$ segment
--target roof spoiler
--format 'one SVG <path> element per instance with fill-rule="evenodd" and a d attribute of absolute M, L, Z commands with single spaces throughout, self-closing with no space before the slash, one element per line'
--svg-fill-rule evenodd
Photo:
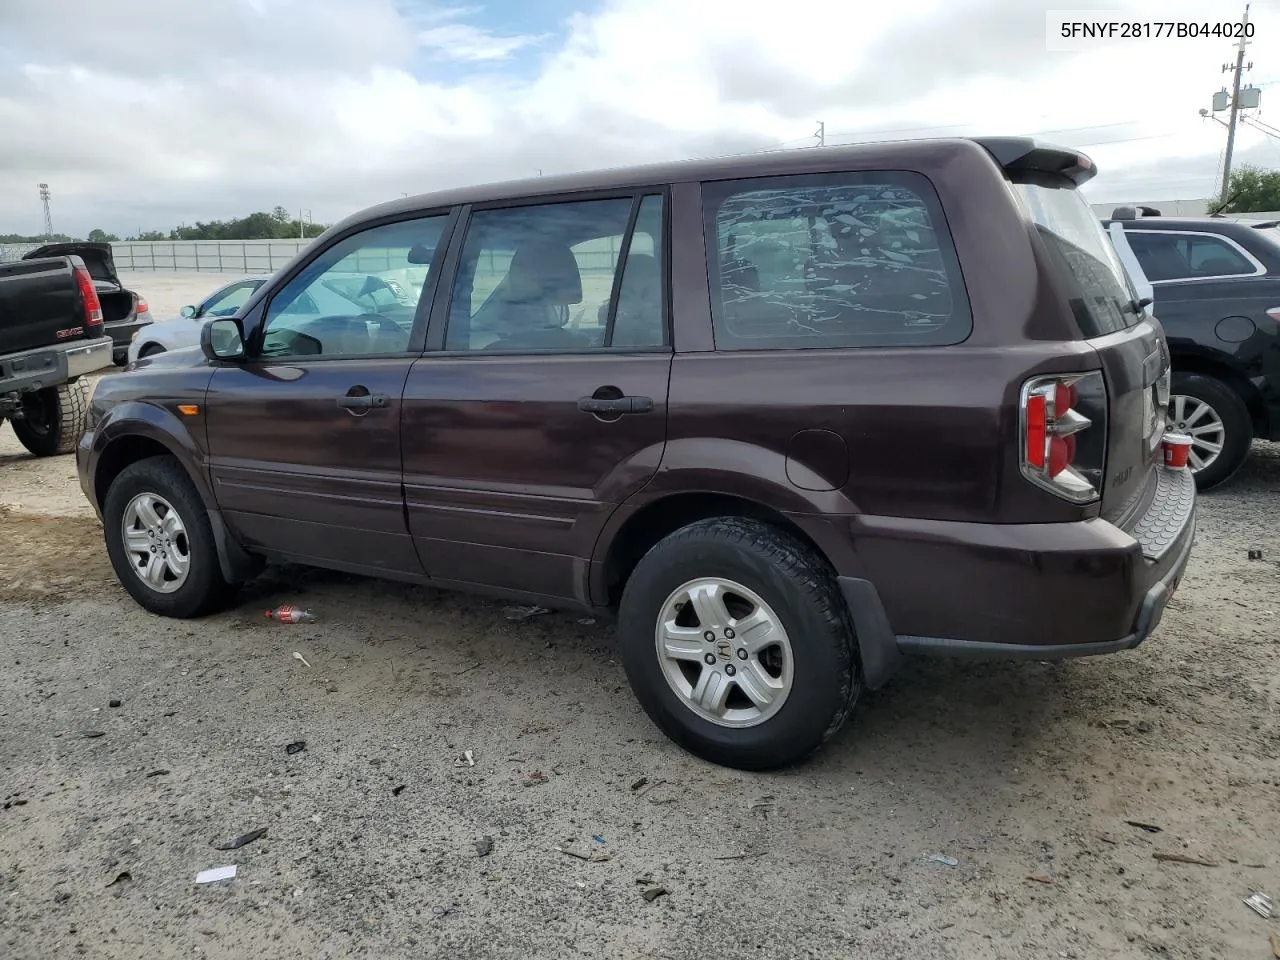
<path fill-rule="evenodd" d="M 975 138 L 974 142 L 985 148 L 1002 168 L 1009 174 L 1026 173 L 1047 173 L 1065 176 L 1078 186 L 1095 176 L 1098 170 L 1089 157 L 1073 149 L 1040 142 L 1028 137 L 994 137 L 990 138 Z"/>
<path fill-rule="evenodd" d="M 1134 220 L 1144 217 L 1161 217 L 1161 211 L 1156 208 L 1140 205 L 1117 206 L 1112 213 L 1112 220 Z"/>

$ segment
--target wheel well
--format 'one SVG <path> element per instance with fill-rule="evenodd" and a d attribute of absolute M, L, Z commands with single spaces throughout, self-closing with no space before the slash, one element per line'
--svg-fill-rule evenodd
<path fill-rule="evenodd" d="M 1172 357 L 1172 368 L 1174 373 L 1190 373 L 1208 376 L 1221 381 L 1230 387 L 1243 400 L 1250 415 L 1255 436 L 1266 436 L 1270 434 L 1270 426 L 1266 407 L 1261 396 L 1255 387 L 1244 377 L 1228 366 L 1212 359 L 1194 355 L 1185 355 L 1177 354 Z"/>
<path fill-rule="evenodd" d="M 830 566 L 825 554 L 805 532 L 779 511 L 754 501 L 729 495 L 710 493 L 687 493 L 669 496 L 644 507 L 628 519 L 612 541 L 605 562 L 604 574 L 609 606 L 615 607 L 620 603 L 622 591 L 632 571 L 648 550 L 665 537 L 690 523 L 716 517 L 741 517 L 755 520 L 783 529 L 808 546 L 822 562 Z"/>
<path fill-rule="evenodd" d="M 159 441 L 140 436 L 130 436 L 120 438 L 109 445 L 99 458 L 94 476 L 94 494 L 99 505 L 104 503 L 107 492 L 115 478 L 128 466 L 143 459 L 158 456 L 172 456 L 172 451 Z"/>

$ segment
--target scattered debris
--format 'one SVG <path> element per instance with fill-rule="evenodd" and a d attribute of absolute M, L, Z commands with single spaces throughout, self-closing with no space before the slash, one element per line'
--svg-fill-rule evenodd
<path fill-rule="evenodd" d="M 1269 945 L 1275 958 L 1280 958 L 1280 934 L 1275 932 L 1271 932 L 1268 939 Z"/>
<path fill-rule="evenodd" d="M 472 671 L 477 669 L 483 665 L 483 661 L 477 661 L 469 666 L 457 671 L 456 676 L 464 675 Z"/>
<path fill-rule="evenodd" d="M 286 754 L 291 756 L 303 752 L 306 748 L 306 741 L 296 741 L 286 745 L 285 750 Z"/>
<path fill-rule="evenodd" d="M 462 755 L 454 760 L 454 767 L 474 767 L 476 764 L 474 757 L 473 751 L 468 749 L 464 751 Z"/>
<path fill-rule="evenodd" d="M 506 618 L 511 621 L 522 621 L 533 617 L 550 613 L 549 609 L 539 606 L 525 606 L 517 605 L 504 608 L 504 614 Z"/>
<path fill-rule="evenodd" d="M 316 618 L 310 610 L 299 608 L 288 603 L 273 610 L 265 611 L 265 617 L 284 624 L 312 623 L 316 622 Z"/>
<path fill-rule="evenodd" d="M 753 853 L 745 852 L 740 854 L 714 857 L 711 860 L 718 861 L 727 861 L 753 859 L 762 857 L 766 854 L 759 852 Z"/>
<path fill-rule="evenodd" d="M 557 851 L 575 858 L 591 862 L 602 862 L 612 859 L 612 854 L 601 853 L 592 848 L 588 848 L 573 841 L 569 841 L 557 847 Z"/>
<path fill-rule="evenodd" d="M 762 818 L 767 820 L 769 812 L 775 808 L 774 797 L 771 795 L 767 795 L 757 800 L 748 803 L 747 808 L 750 813 L 760 809 Z"/>
<path fill-rule="evenodd" d="M 605 838 L 601 835 L 593 835 L 592 839 L 598 844 L 604 845 L 606 842 Z"/>
<path fill-rule="evenodd" d="M 4 805 L 4 809 L 7 810 L 13 807 L 27 806 L 28 800 L 24 798 L 15 798 L 13 799 L 7 799 Z"/>
<path fill-rule="evenodd" d="M 1263 551 L 1259 548 L 1252 548 L 1248 550 L 1248 559 L 1252 561 L 1261 560 L 1263 559 Z"/>
<path fill-rule="evenodd" d="M 169 775 L 171 771 L 167 769 L 157 769 L 149 772 L 144 776 L 147 778 Z"/>
<path fill-rule="evenodd" d="M 268 835 L 268 828 L 264 827 L 246 833 L 225 844 L 219 845 L 214 843 L 214 848 L 221 851 L 235 850 Z"/>
<path fill-rule="evenodd" d="M 1270 919 L 1274 914 L 1274 909 L 1272 901 L 1270 897 L 1260 891 L 1256 891 L 1242 901 L 1260 916 L 1266 919 Z"/>
<path fill-rule="evenodd" d="M 1219 865 L 1215 862 L 1209 861 L 1204 859 L 1178 853 L 1155 852 L 1152 857 L 1159 861 L 1198 865 L 1208 867 L 1215 867 Z"/>
<path fill-rule="evenodd" d="M 577 623 L 581 625 L 592 625 L 596 623 L 596 619 L 593 617 L 585 617 L 577 619 Z"/>
<path fill-rule="evenodd" d="M 548 779 L 543 772 L 539 770 L 535 770 L 523 782 L 523 787 L 531 787 L 547 783 Z"/>
<path fill-rule="evenodd" d="M 105 887 L 111 887 L 120 883 L 130 881 L 133 879 L 131 873 L 128 871 L 122 871 L 112 880 Z"/>
<path fill-rule="evenodd" d="M 1035 875 L 1031 875 L 1026 878 L 1027 880 L 1043 884 L 1050 885 L 1054 884 L 1055 882 L 1053 878 L 1047 875 L 1041 874 L 1037 874 Z"/>
<path fill-rule="evenodd" d="M 658 898 L 669 893 L 667 889 L 659 885 L 647 885 L 641 891 L 641 896 L 648 902 L 652 902 Z"/>
<path fill-rule="evenodd" d="M 393 796 L 398 796 L 406 789 L 406 785 L 402 784 L 398 785 L 392 789 Z"/>
<path fill-rule="evenodd" d="M 120 708 L 122 704 L 122 700 L 113 698 L 109 700 L 109 708 Z"/>
<path fill-rule="evenodd" d="M 959 861 L 957 859 L 941 854 L 929 854 L 919 858 L 924 862 L 934 862 L 952 867 L 957 866 Z"/>
<path fill-rule="evenodd" d="M 492 852 L 494 845 L 493 837 L 486 835 L 474 843 L 478 858 L 486 857 Z"/>
<path fill-rule="evenodd" d="M 87 730 L 82 733 L 83 738 L 97 738 L 105 736 L 104 731 L 92 730 Z"/>
<path fill-rule="evenodd" d="M 1154 834 L 1161 833 L 1163 828 L 1152 824 L 1131 820 L 1123 821 L 1128 825 L 1136 827 L 1146 832 Z"/>
<path fill-rule="evenodd" d="M 299 661 L 308 668 L 312 666 L 300 652 L 296 651 L 293 654 L 293 658 Z"/>
<path fill-rule="evenodd" d="M 643 776 L 642 776 L 630 785 L 631 791 L 636 791 L 645 786 L 648 782 L 648 778 Z"/>
<path fill-rule="evenodd" d="M 207 884 L 235 878 L 237 874 L 237 869 L 236 865 L 229 865 L 210 869 L 198 873 L 194 882 L 197 884 Z"/>

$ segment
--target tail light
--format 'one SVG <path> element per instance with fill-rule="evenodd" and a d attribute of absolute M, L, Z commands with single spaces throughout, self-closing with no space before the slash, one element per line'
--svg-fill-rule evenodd
<path fill-rule="evenodd" d="M 83 302 L 85 314 L 85 327 L 91 333 L 99 331 L 88 328 L 101 328 L 104 322 L 101 304 L 92 277 L 84 266 L 77 266 L 74 271 Z"/>
<path fill-rule="evenodd" d="M 1067 500 L 1084 504 L 1100 497 L 1105 464 L 1107 404 L 1105 382 L 1100 371 L 1082 374 L 1055 375 L 1032 378 L 1023 385 L 1021 396 L 1021 472 L 1029 481 Z"/>
<path fill-rule="evenodd" d="M 149 312 L 149 305 L 142 297 L 138 297 L 136 303 L 136 314 L 139 315 Z"/>

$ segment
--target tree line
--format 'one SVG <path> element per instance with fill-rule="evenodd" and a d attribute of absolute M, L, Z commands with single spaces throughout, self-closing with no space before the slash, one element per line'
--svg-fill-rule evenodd
<path fill-rule="evenodd" d="M 140 231 L 124 239 L 132 241 L 208 240 L 247 240 L 313 238 L 322 234 L 328 225 L 300 221 L 281 206 L 277 206 L 270 212 L 255 212 L 244 217 L 226 220 L 198 221 L 193 225 L 182 224 L 168 231 Z M 0 243 L 32 243 L 69 242 L 82 239 L 92 242 L 120 242 L 122 237 L 95 227 L 84 239 L 56 233 L 53 237 L 0 234 Z"/>

